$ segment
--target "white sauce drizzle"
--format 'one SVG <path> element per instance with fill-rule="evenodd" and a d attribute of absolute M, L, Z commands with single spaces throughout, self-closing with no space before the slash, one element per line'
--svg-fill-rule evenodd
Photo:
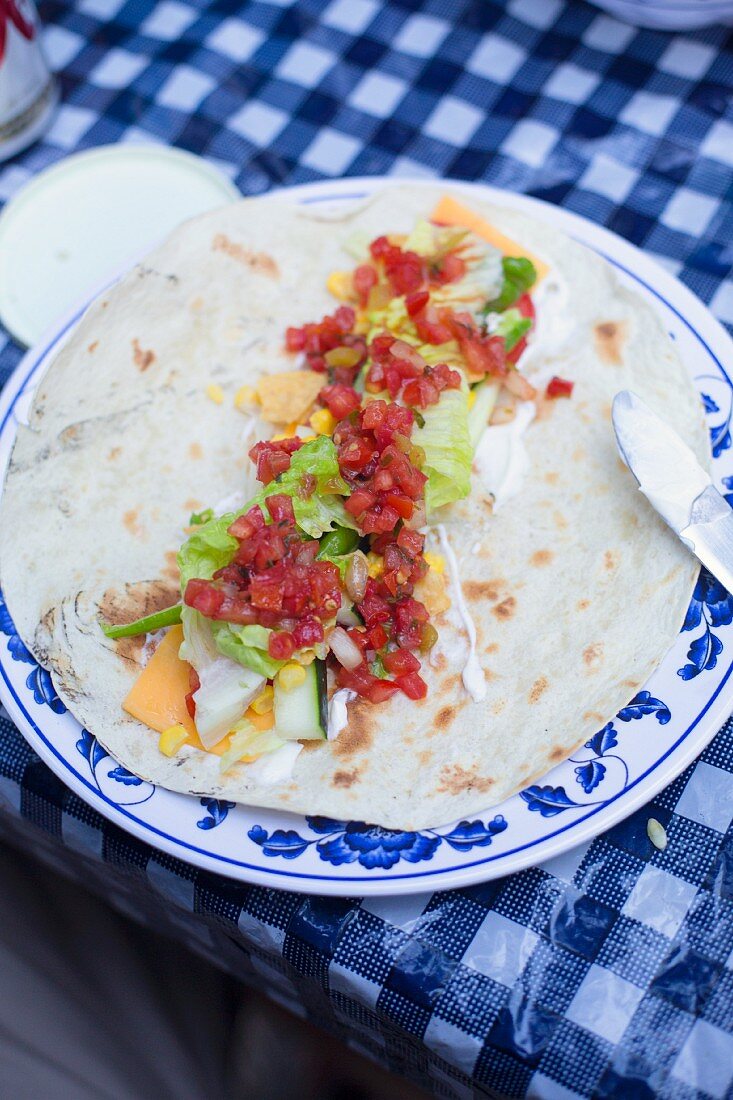
<path fill-rule="evenodd" d="M 507 423 L 487 426 L 482 435 L 473 459 L 473 469 L 484 487 L 494 498 L 493 510 L 498 511 L 508 499 L 516 496 L 521 490 L 530 462 L 523 440 L 524 433 L 536 414 L 534 401 L 518 402 L 514 418 Z"/>
<path fill-rule="evenodd" d="M 447 563 L 450 579 L 455 595 L 456 605 L 468 638 L 469 648 L 468 656 L 462 674 L 464 687 L 475 702 L 481 701 L 485 696 L 487 690 L 485 676 L 478 661 L 476 650 L 477 637 L 475 625 L 466 605 L 460 580 L 457 560 L 447 537 L 444 525 L 439 523 L 437 527 L 442 551 Z"/>
<path fill-rule="evenodd" d="M 577 343 L 578 327 L 569 304 L 569 294 L 566 281 L 556 270 L 552 270 L 540 283 L 537 288 L 530 291 L 536 312 L 535 325 L 528 338 L 528 345 L 518 360 L 517 367 L 526 376 L 538 371 L 550 360 L 560 358 L 569 351 L 571 341 Z M 539 384 L 540 377 L 529 377 L 533 384 Z"/>
<path fill-rule="evenodd" d="M 330 701 L 328 707 L 327 740 L 335 740 L 347 724 L 348 720 L 347 704 L 356 698 L 357 693 L 349 689 L 341 688 L 335 692 Z"/>
<path fill-rule="evenodd" d="M 257 760 L 247 765 L 246 770 L 247 779 L 264 786 L 272 785 L 285 781 L 291 777 L 296 760 L 303 748 L 302 744 L 297 741 L 289 741 L 276 750 L 265 754 Z"/>

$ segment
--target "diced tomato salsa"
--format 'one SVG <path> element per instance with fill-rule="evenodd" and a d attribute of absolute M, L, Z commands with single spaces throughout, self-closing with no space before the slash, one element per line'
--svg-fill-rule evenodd
<path fill-rule="evenodd" d="M 348 300 L 319 321 L 286 328 L 285 350 L 301 355 L 304 368 L 325 375 L 317 403 L 332 415 L 332 437 L 342 480 L 335 491 L 356 528 L 363 570 L 357 592 L 332 561 L 318 559 L 320 544 L 298 528 L 291 496 L 276 492 L 235 519 L 228 531 L 238 544 L 230 562 L 209 580 L 189 580 L 183 601 L 212 620 L 269 627 L 269 656 L 285 661 L 304 648 L 326 646 L 345 592 L 360 621 L 347 629 L 352 659 L 339 661 L 329 652 L 338 684 L 377 704 L 400 690 L 413 701 L 425 698 L 428 686 L 420 674 L 422 659 L 438 638 L 426 607 L 415 595 L 415 587 L 428 572 L 420 526 L 424 523 L 425 455 L 411 437 L 421 411 L 439 402 L 443 392 L 463 385 L 462 373 L 445 362 L 428 363 L 414 344 L 457 347 L 471 381 L 486 375 L 503 380 L 517 394 L 532 390 L 515 368 L 527 340 L 524 337 L 507 355 L 504 337 L 490 334 L 468 313 L 434 305 L 432 294 L 464 278 L 468 265 L 461 243 L 429 260 L 383 235 L 370 244 L 368 256 L 350 275 Z M 296 436 L 255 443 L 249 453 L 259 481 L 267 486 L 281 479 L 304 440 Z M 413 344 L 385 330 L 365 336 L 364 317 L 401 297 L 412 328 Z M 573 384 L 554 377 L 547 388 L 547 397 L 569 396 Z M 521 315 L 534 321 L 534 305 L 526 292 L 514 303 Z M 316 477 L 304 473 L 297 494 L 305 500 L 316 490 Z M 366 571 L 365 552 L 378 568 Z M 191 682 L 189 710 L 199 681 Z"/>

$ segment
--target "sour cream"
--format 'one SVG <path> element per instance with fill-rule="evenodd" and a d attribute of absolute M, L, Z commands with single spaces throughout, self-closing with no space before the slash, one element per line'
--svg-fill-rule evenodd
<path fill-rule="evenodd" d="M 515 417 L 507 423 L 487 426 L 480 439 L 473 461 L 473 469 L 484 489 L 494 497 L 494 511 L 498 511 L 506 501 L 520 493 L 530 462 L 524 442 L 524 433 L 536 414 L 535 402 L 527 401 L 517 403 Z"/>
<path fill-rule="evenodd" d="M 295 762 L 303 748 L 302 744 L 297 741 L 289 741 L 276 750 L 265 754 L 247 766 L 247 778 L 262 785 L 267 786 L 286 781 L 291 778 Z"/>
<path fill-rule="evenodd" d="M 348 720 L 347 704 L 356 698 L 357 693 L 351 689 L 341 688 L 335 692 L 330 701 L 328 707 L 327 740 L 335 740 L 347 724 Z"/>
<path fill-rule="evenodd" d="M 528 345 L 518 361 L 517 366 L 522 373 L 528 376 L 533 383 L 538 384 L 543 367 L 550 361 L 561 358 L 574 351 L 578 341 L 578 328 L 574 312 L 570 306 L 568 285 L 565 280 L 556 270 L 552 270 L 531 293 L 536 315 L 534 327 L 528 339 Z"/>
<path fill-rule="evenodd" d="M 455 603 L 468 639 L 468 656 L 462 672 L 462 678 L 465 689 L 476 703 L 485 697 L 487 690 L 485 676 L 478 661 L 476 650 L 477 635 L 475 625 L 466 605 L 461 584 L 457 560 L 447 537 L 444 525 L 438 523 L 437 527 L 441 548 L 447 564 L 451 585 L 455 595 Z"/>

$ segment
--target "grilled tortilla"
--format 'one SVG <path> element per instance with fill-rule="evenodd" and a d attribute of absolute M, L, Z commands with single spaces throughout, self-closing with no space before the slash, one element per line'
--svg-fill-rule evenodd
<path fill-rule="evenodd" d="M 549 265 L 538 301 L 538 328 L 524 371 L 531 380 L 558 374 L 575 382 L 572 399 L 542 403 L 524 438 L 531 464 L 520 493 L 498 510 L 476 476 L 471 495 L 439 516 L 456 557 L 463 597 L 477 629 L 477 654 L 488 684 L 486 698 L 474 703 L 461 681 L 469 644 L 453 590 L 450 607 L 434 619 L 440 638 L 424 668 L 428 698 L 414 703 L 399 693 L 383 704 L 350 703 L 347 726 L 335 740 L 307 744 L 289 778 L 271 785 L 256 783 L 243 763 L 220 776 L 218 758 L 186 746 L 171 760 L 158 751 L 158 735 L 124 712 L 121 704 L 140 671 L 144 638 L 110 642 L 99 629 L 99 617 L 127 621 L 179 598 L 175 557 L 189 513 L 241 491 L 251 477 L 246 449 L 269 428 L 247 421 L 233 403 L 234 392 L 265 374 L 294 368 L 283 348 L 284 328 L 318 318 L 334 308 L 324 284 L 330 271 L 352 265 L 342 246 L 355 233 L 408 232 L 418 218 L 427 217 L 444 190 L 417 186 L 385 190 L 351 212 L 328 214 L 273 198 L 242 201 L 189 222 L 93 304 L 38 386 L 28 426 L 19 428 L 0 508 L 0 579 L 22 640 L 51 674 L 60 698 L 111 754 L 136 774 L 170 789 L 264 806 L 410 829 L 437 825 L 484 809 L 530 783 L 575 750 L 632 698 L 658 663 L 681 627 L 698 569 L 694 560 L 639 496 L 616 451 L 610 419 L 611 399 L 622 387 L 634 390 L 673 425 L 708 465 L 708 443 L 696 390 L 652 308 L 620 286 L 607 262 L 561 233 L 512 210 L 459 198 Z M 218 405 L 204 396 L 212 382 L 221 386 L 226 400 Z"/>

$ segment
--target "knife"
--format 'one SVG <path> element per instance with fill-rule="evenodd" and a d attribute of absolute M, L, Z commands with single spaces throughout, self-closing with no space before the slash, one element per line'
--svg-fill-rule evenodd
<path fill-rule="evenodd" d="M 702 468 L 692 450 L 670 426 L 633 392 L 624 389 L 616 395 L 613 402 L 612 417 L 619 453 L 638 483 L 639 488 L 659 514 L 692 552 L 729 591 L 733 594 L 733 510 L 713 485 L 709 473 Z"/>

